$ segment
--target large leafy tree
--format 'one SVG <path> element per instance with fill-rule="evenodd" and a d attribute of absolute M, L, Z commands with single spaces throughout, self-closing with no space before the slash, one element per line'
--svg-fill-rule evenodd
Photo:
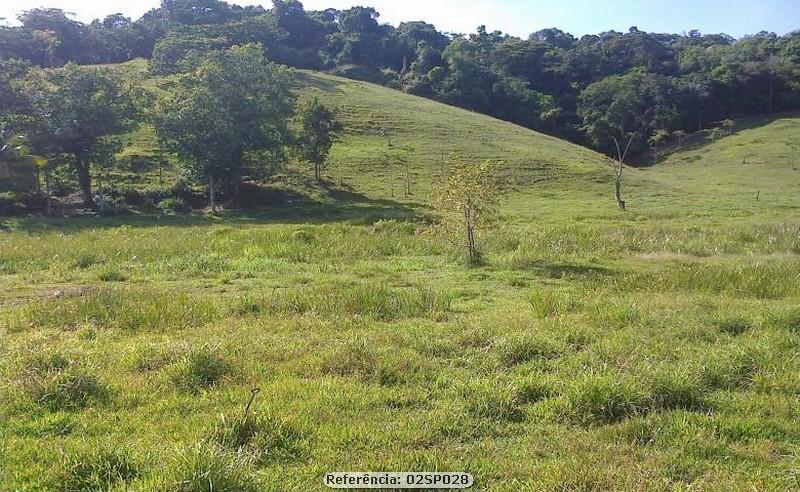
<path fill-rule="evenodd" d="M 184 162 L 189 175 L 208 182 L 212 199 L 218 183 L 223 186 L 227 199 L 239 201 L 245 155 L 250 152 L 281 149 L 288 140 L 287 122 L 294 111 L 294 101 L 290 86 L 290 75 L 286 69 L 268 62 L 260 45 L 249 44 L 207 54 L 195 71 L 179 76 L 172 89 L 156 105 L 153 119 L 160 141 Z"/>
<path fill-rule="evenodd" d="M 106 163 L 112 158 L 115 147 L 112 136 L 121 133 L 129 127 L 135 112 L 132 87 L 125 87 L 115 73 L 106 69 L 80 67 L 74 64 L 68 64 L 63 69 L 49 70 L 34 69 L 24 81 L 23 92 L 28 100 L 30 111 L 27 127 L 27 136 L 32 146 L 39 154 L 68 156 L 76 173 L 84 203 L 91 207 L 95 206 L 92 191 L 92 166 Z"/>
<path fill-rule="evenodd" d="M 648 149 L 648 139 L 656 130 L 676 128 L 680 126 L 681 120 L 676 101 L 676 92 L 672 79 L 638 70 L 634 70 L 622 76 L 612 76 L 592 84 L 581 93 L 578 110 L 583 123 L 583 129 L 596 147 L 606 151 L 610 154 L 617 155 L 614 139 L 620 141 L 627 140 L 630 135 L 637 134 L 630 145 L 630 154 Z"/>
<path fill-rule="evenodd" d="M 297 148 L 302 158 L 314 164 L 316 180 L 321 180 L 321 171 L 325 164 L 334 140 L 339 136 L 342 130 L 342 126 L 331 109 L 323 105 L 317 98 L 313 98 L 301 107 L 298 116 L 300 129 L 297 141 Z"/>

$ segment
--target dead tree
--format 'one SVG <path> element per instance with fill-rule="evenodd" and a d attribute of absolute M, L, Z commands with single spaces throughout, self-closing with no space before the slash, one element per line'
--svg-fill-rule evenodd
<path fill-rule="evenodd" d="M 623 151 L 617 138 L 613 137 L 617 152 L 617 159 L 615 163 L 615 179 L 614 188 L 616 204 L 621 211 L 626 211 L 626 202 L 621 197 L 621 182 L 625 159 L 632 143 L 636 135 L 635 131 L 630 137 Z"/>

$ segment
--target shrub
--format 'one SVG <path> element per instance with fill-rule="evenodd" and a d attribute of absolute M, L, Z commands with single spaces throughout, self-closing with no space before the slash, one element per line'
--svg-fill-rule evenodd
<path fill-rule="evenodd" d="M 158 209 L 167 214 L 182 214 L 190 212 L 191 208 L 182 197 L 169 197 L 158 202 L 157 207 Z"/>

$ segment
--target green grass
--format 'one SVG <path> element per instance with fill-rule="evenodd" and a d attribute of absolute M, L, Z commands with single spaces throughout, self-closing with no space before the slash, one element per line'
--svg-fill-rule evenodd
<path fill-rule="evenodd" d="M 338 470 L 464 470 L 476 475 L 476 490 L 795 490 L 798 486 L 800 363 L 800 236 L 798 176 L 783 160 L 800 118 L 785 114 L 768 121 L 741 122 L 735 134 L 712 143 L 697 136 L 656 167 L 626 171 L 624 191 L 632 212 L 616 212 L 603 159 L 591 152 L 500 122 L 367 84 L 304 72 L 297 76 L 305 95 L 318 93 L 342 108 L 351 130 L 335 149 L 328 176 L 352 186 L 352 190 L 308 188 L 309 201 L 211 217 L 199 214 L 68 219 L 5 219 L 0 244 L 0 490 L 294 490 L 323 490 L 322 474 Z M 498 226 L 480 237 L 486 264 L 469 269 L 457 252 L 423 235 L 428 191 L 441 171 L 441 146 L 474 157 L 502 157 L 517 172 L 518 187 L 506 196 Z M 379 163 L 387 145 L 377 129 L 388 125 L 395 146 L 414 144 L 418 174 L 413 197 L 404 197 L 394 172 Z M 741 165 L 741 152 L 770 156 L 760 163 Z M 243 410 L 254 388 L 260 389 L 249 414 Z M 548 166 L 526 165 L 541 158 Z"/>

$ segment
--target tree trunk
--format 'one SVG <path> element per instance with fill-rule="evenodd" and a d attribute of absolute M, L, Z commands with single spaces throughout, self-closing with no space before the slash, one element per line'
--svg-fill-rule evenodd
<path fill-rule="evenodd" d="M 45 170 L 45 182 L 46 204 L 46 213 L 47 217 L 52 215 L 52 201 L 50 179 L 50 174 L 48 170 Z"/>
<path fill-rule="evenodd" d="M 614 184 L 615 200 L 618 207 L 621 211 L 626 211 L 626 204 L 624 200 L 622 200 L 621 193 L 621 181 L 623 165 L 620 161 L 616 176 L 615 182 Z"/>
<path fill-rule="evenodd" d="M 216 197 L 215 182 L 213 173 L 209 173 L 209 199 L 211 211 L 212 215 L 217 213 L 216 201 Z"/>
<path fill-rule="evenodd" d="M 242 172 L 243 153 L 240 151 L 233 156 L 232 169 L 230 175 L 228 186 L 228 191 L 232 203 L 238 207 L 241 196 Z"/>
<path fill-rule="evenodd" d="M 625 210 L 625 200 L 622 199 L 622 190 L 621 192 L 622 184 L 618 177 L 614 184 L 614 198 L 617 202 L 617 207 L 624 212 Z"/>
<path fill-rule="evenodd" d="M 477 253 L 475 241 L 474 228 L 471 218 L 471 207 L 469 203 L 464 209 L 465 228 L 469 262 L 472 266 L 477 263 Z"/>
<path fill-rule="evenodd" d="M 75 165 L 78 176 L 79 185 L 83 196 L 84 204 L 88 207 L 95 208 L 95 203 L 92 194 L 92 188 L 90 172 L 90 166 L 81 154 L 77 153 L 75 155 Z"/>
<path fill-rule="evenodd" d="M 315 169 L 315 178 L 318 183 L 322 180 L 321 175 L 321 165 L 318 161 L 314 163 Z"/>

